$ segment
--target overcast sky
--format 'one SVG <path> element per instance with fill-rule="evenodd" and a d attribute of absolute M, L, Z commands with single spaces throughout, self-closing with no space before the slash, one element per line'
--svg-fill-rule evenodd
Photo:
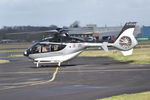
<path fill-rule="evenodd" d="M 0 0 L 0 27 L 5 26 L 27 25 L 44 26 L 48 26 L 52 24 L 60 26 L 68 26 L 76 20 L 80 21 L 80 24 L 83 26 L 87 24 L 96 24 L 99 26 L 103 26 L 105 25 L 112 26 L 124 24 L 126 22 L 130 21 L 134 21 L 138 22 L 138 25 L 150 25 L 150 0 Z"/>

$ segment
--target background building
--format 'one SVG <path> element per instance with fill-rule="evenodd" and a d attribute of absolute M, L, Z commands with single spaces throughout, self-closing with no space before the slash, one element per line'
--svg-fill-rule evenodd
<path fill-rule="evenodd" d="M 143 26 L 141 29 L 140 33 L 137 35 L 137 40 L 140 41 L 150 41 L 150 26 Z"/>
<path fill-rule="evenodd" d="M 98 27 L 94 24 L 90 24 L 85 27 L 69 28 L 69 32 L 68 32 L 71 36 L 75 36 L 83 38 L 86 40 L 92 41 L 93 38 L 93 41 L 103 41 L 107 40 L 105 41 L 111 40 L 112 36 L 113 38 L 117 37 L 120 32 L 122 28 L 122 26 L 110 27 L 104 26 L 106 27 Z M 138 26 L 135 28 L 134 35 L 137 36 L 137 34 L 141 33 L 141 30 L 139 26 Z"/>

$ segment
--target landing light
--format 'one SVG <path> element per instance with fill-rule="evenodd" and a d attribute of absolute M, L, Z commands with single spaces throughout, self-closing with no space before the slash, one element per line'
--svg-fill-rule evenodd
<path fill-rule="evenodd" d="M 27 51 L 24 51 L 24 56 L 28 56 L 28 55 Z"/>

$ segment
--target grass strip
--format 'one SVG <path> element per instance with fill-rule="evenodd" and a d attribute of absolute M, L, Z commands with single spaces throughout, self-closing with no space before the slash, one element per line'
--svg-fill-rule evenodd
<path fill-rule="evenodd" d="M 133 54 L 129 56 L 123 56 L 121 52 L 117 50 L 110 50 L 109 52 L 105 52 L 101 50 L 99 51 L 85 51 L 78 56 L 83 57 L 105 57 L 103 56 L 108 57 L 110 57 L 121 62 L 127 62 L 133 64 L 150 64 L 150 48 L 142 48 L 138 49 L 134 49 Z"/>
<path fill-rule="evenodd" d="M 9 50 L 0 50 L 0 53 L 8 53 L 11 52 L 9 53 L 14 52 L 24 52 L 25 49 L 11 49 Z"/>
<path fill-rule="evenodd" d="M 19 55 L 11 55 L 7 57 L 24 57 L 24 56 L 20 54 L 21 55 L 17 54 Z"/>
<path fill-rule="evenodd" d="M 99 100 L 150 100 L 150 92 L 142 92 L 142 93 L 128 94 L 118 95 L 120 96 L 114 96 L 102 99 L 96 99 Z"/>
<path fill-rule="evenodd" d="M 5 63 L 9 63 L 9 60 L 0 60 L 0 64 Z"/>

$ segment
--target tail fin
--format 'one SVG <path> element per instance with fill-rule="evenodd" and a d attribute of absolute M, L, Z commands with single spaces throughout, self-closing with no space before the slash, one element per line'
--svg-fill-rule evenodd
<path fill-rule="evenodd" d="M 133 33 L 135 28 L 136 22 L 129 22 L 125 24 L 121 31 L 119 35 L 114 43 L 114 46 L 119 49 L 123 51 L 127 51 L 132 49 L 133 47 L 137 45 L 137 41 L 134 36 Z"/>

